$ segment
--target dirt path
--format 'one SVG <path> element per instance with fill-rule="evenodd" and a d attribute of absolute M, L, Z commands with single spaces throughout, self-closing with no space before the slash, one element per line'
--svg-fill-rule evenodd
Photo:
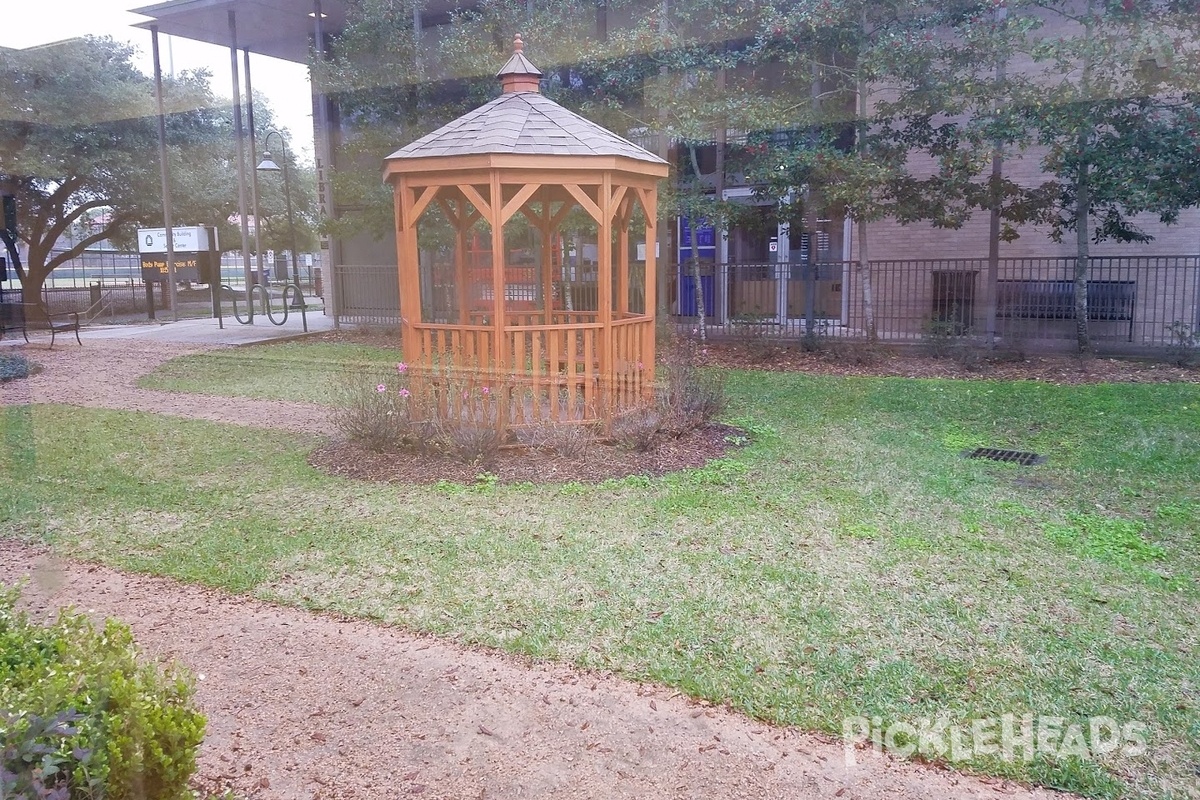
<path fill-rule="evenodd" d="M 0 405 L 23 403 L 57 403 L 89 407 L 143 411 L 257 427 L 270 427 L 307 433 L 332 434 L 327 409 L 315 404 L 244 398 L 214 397 L 144 389 L 137 387 L 138 379 L 166 361 L 179 356 L 214 349 L 210 347 L 122 339 L 118 340 L 88 340 L 85 347 L 61 345 L 52 350 L 39 343 L 23 349 L 30 359 L 43 367 L 43 372 L 28 379 L 0 384 Z"/>
<path fill-rule="evenodd" d="M 259 798 L 372 798 L 409 796 L 459 798 L 840 798 L 844 800 L 1062 797 L 1056 794 L 873 756 L 847 769 L 842 746 L 810 734 L 767 726 L 730 712 L 701 705 L 666 690 L 561 667 L 538 665 L 358 621 L 345 621 L 152 578 L 123 574 L 101 567 L 60 561 L 25 547 L 0 541 L 0 581 L 29 578 L 25 598 L 32 609 L 49 610 L 68 604 L 128 621 L 146 651 L 176 657 L 199 675 L 198 704 L 209 716 L 208 734 L 200 754 L 199 780 L 203 787 Z"/>

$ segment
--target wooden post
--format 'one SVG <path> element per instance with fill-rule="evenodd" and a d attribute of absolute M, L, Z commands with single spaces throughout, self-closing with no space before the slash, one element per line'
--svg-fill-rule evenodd
<path fill-rule="evenodd" d="M 470 323 L 470 305 L 469 282 L 466 264 L 467 232 L 465 219 L 466 215 L 460 206 L 458 219 L 454 221 L 456 232 L 456 241 L 454 258 L 457 299 L 459 307 L 459 323 L 465 325 Z"/>
<path fill-rule="evenodd" d="M 617 250 L 617 311 L 620 320 L 629 316 L 629 290 L 630 286 L 629 275 L 630 262 L 628 250 L 629 246 L 629 224 L 631 216 L 631 210 L 628 197 L 623 199 L 619 208 L 616 212 L 615 218 L 618 239 Z"/>
<path fill-rule="evenodd" d="M 601 402 L 604 406 L 603 415 L 606 433 L 610 430 L 612 416 L 613 360 L 612 299 L 613 286 L 612 281 L 613 264 L 612 259 L 612 214 L 611 203 L 612 185 L 611 172 L 606 171 L 603 176 L 598 199 L 599 203 L 597 271 L 598 275 L 598 320 L 600 324 L 599 370 L 601 385 Z"/>
<path fill-rule="evenodd" d="M 654 321 L 657 310 L 657 265 L 656 261 L 657 229 L 657 196 L 655 187 L 638 194 L 642 198 L 646 221 L 645 300 L 645 314 Z M 655 376 L 656 348 L 656 327 L 651 323 L 643 345 L 643 389 L 647 397 L 653 392 Z"/>
<path fill-rule="evenodd" d="M 407 349 L 406 357 L 420 356 L 414 325 L 421 321 L 421 313 L 416 222 L 412 215 L 413 203 L 413 193 L 406 180 L 402 175 L 397 182 L 395 193 L 396 199 L 397 250 L 401 315 L 402 346 Z"/>
<path fill-rule="evenodd" d="M 497 384 L 506 382 L 510 363 L 506 333 L 506 315 L 505 304 L 506 282 L 503 225 L 503 198 L 499 171 L 492 169 L 490 173 L 490 185 L 489 218 L 491 225 L 494 347 L 493 366 Z M 507 428 L 507 392 L 497 385 L 497 424 L 500 430 Z"/>
<path fill-rule="evenodd" d="M 542 288 L 545 325 L 553 324 L 554 319 L 553 286 L 554 280 L 553 269 L 554 257 L 552 249 L 552 242 L 553 230 L 551 218 L 551 205 L 548 199 L 549 193 L 543 189 L 542 215 L 539 219 L 539 229 L 542 239 Z"/>

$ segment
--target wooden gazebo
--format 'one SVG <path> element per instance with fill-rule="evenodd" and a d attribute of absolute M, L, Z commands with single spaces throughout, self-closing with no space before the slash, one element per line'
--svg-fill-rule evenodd
<path fill-rule="evenodd" d="M 414 392 L 454 386 L 454 392 L 442 391 L 440 403 L 465 406 L 451 414 L 472 413 L 477 392 L 491 399 L 490 419 L 504 429 L 539 423 L 606 421 L 624 409 L 649 400 L 653 391 L 655 352 L 655 261 L 657 182 L 668 174 L 668 165 L 659 157 L 558 105 L 538 92 L 541 72 L 524 56 L 519 36 L 512 56 L 499 73 L 502 95 L 388 156 L 384 178 L 394 187 L 403 344 Z M 595 232 L 594 244 L 570 246 L 559 234 L 565 222 L 582 220 Z M 640 215 L 640 233 L 631 243 L 631 226 Z M 417 241 L 423 230 L 440 246 Z"/>

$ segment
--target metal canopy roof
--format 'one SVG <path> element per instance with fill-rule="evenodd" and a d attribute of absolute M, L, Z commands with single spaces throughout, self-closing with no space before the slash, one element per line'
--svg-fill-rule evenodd
<path fill-rule="evenodd" d="M 314 26 L 314 6 L 312 0 L 169 0 L 164 2 L 135 9 L 131 12 L 153 18 L 135 27 L 148 29 L 156 24 L 161 33 L 227 47 L 231 44 L 227 12 L 231 9 L 235 12 L 238 48 L 248 48 L 251 52 L 298 63 L 307 63 Z M 321 0 L 324 27 L 327 32 L 339 32 L 346 23 L 346 0 Z"/>

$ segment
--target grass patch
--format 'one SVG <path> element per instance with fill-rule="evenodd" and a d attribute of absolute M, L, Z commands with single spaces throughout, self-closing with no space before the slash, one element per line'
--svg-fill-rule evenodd
<path fill-rule="evenodd" d="M 399 351 L 366 345 L 345 343 L 307 342 L 302 341 L 214 351 L 171 359 L 140 379 L 138 385 L 143 388 L 212 395 L 309 402 L 332 405 L 336 397 L 336 387 L 350 369 L 389 366 L 399 360 Z"/>
<path fill-rule="evenodd" d="M 1193 797 L 1200 758 L 1200 645 L 1196 484 L 1200 474 L 1200 387 L 1185 385 L 1055 385 L 896 379 L 849 379 L 743 372 L 729 374 L 730 415 L 756 432 L 747 448 L 706 468 L 657 479 L 633 478 L 592 486 L 439 485 L 401 488 L 354 483 L 317 474 L 304 463 L 310 439 L 133 413 L 47 407 L 5 409 L 3 442 L 20 456 L 0 464 L 0 533 L 51 542 L 64 553 L 291 603 L 393 622 L 474 643 L 659 681 L 769 720 L 838 733 L 845 716 L 879 716 L 890 723 L 945 715 L 954 721 L 1030 713 L 1085 723 L 1093 715 L 1146 722 L 1151 732 L 1147 754 L 1005 762 L 985 755 L 959 766 L 1105 797 Z M 1034 468 L 960 458 L 958 451 L 977 445 L 1044 452 L 1050 462 Z"/>

